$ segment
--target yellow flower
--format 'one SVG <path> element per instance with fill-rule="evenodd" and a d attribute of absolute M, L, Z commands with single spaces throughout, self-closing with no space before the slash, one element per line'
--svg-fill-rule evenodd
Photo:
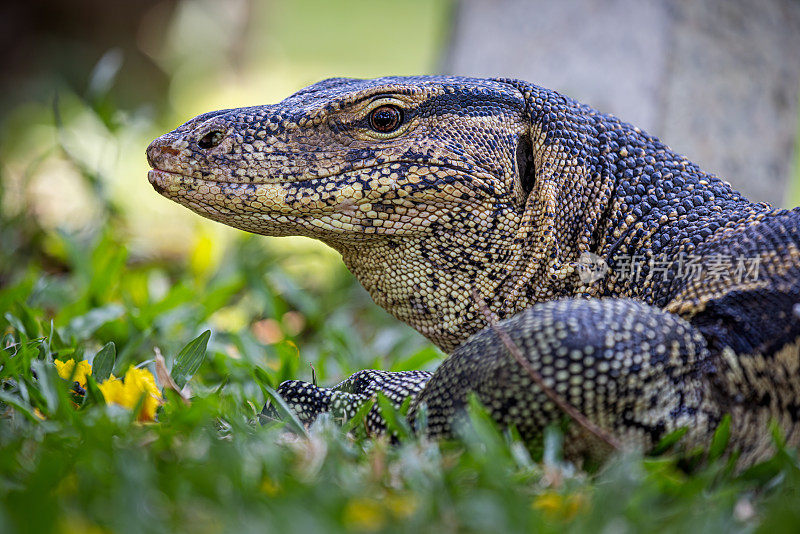
<path fill-rule="evenodd" d="M 578 493 L 566 496 L 552 491 L 549 491 L 535 497 L 532 507 L 542 511 L 548 519 L 553 520 L 571 521 L 581 512 L 586 510 L 588 503 L 585 495 Z"/>
<path fill-rule="evenodd" d="M 373 499 L 361 498 L 357 498 L 348 502 L 344 510 L 344 521 L 347 526 L 359 531 L 373 531 L 380 530 L 385 524 L 386 520 L 386 516 L 383 508 L 379 502 Z"/>
<path fill-rule="evenodd" d="M 386 506 L 396 518 L 407 518 L 414 514 L 418 508 L 419 502 L 413 495 L 407 494 L 389 494 L 386 498 Z"/>
<path fill-rule="evenodd" d="M 153 375 L 146 369 L 139 369 L 131 365 L 125 374 L 123 379 L 112 378 L 98 385 L 107 403 L 114 403 L 129 409 L 134 409 L 144 395 L 144 400 L 137 418 L 141 421 L 154 421 L 156 408 L 163 402 L 160 391 L 156 385 Z"/>
<path fill-rule="evenodd" d="M 92 373 L 92 368 L 88 361 L 82 360 L 76 364 L 73 358 L 65 362 L 58 360 L 54 360 L 54 362 L 58 375 L 65 380 L 71 380 L 79 382 L 80 386 L 84 388 L 86 387 L 86 377 Z"/>
<path fill-rule="evenodd" d="M 271 497 L 277 495 L 281 489 L 279 484 L 278 484 L 266 476 L 262 481 L 260 488 L 262 492 L 266 494 Z"/>

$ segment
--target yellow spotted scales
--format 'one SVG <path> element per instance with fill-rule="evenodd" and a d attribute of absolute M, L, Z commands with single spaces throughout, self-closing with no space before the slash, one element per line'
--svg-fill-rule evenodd
<path fill-rule="evenodd" d="M 687 427 L 684 446 L 706 445 L 724 414 L 732 415 L 731 445 L 740 451 L 742 466 L 764 456 L 771 447 L 767 424 L 774 419 L 792 444 L 800 442 L 800 391 L 798 343 L 800 324 L 794 308 L 800 300 L 800 213 L 750 202 L 717 177 L 710 175 L 645 132 L 549 90 L 518 80 L 429 76 L 360 80 L 339 78 L 318 82 L 277 104 L 218 111 L 199 116 L 155 140 L 147 149 L 150 182 L 158 192 L 206 217 L 251 232 L 272 236 L 303 235 L 319 239 L 340 252 L 346 265 L 379 305 L 423 334 L 451 356 L 433 373 L 362 371 L 330 389 L 292 380 L 278 390 L 306 424 L 326 410 L 347 418 L 380 390 L 398 405 L 411 395 L 410 420 L 432 436 L 453 435 L 470 392 L 475 392 L 497 422 L 517 428 L 525 439 L 536 440 L 546 425 L 565 421 L 565 414 L 508 352 L 472 297 L 476 289 L 543 383 L 589 420 L 627 446 L 649 448 L 673 430 Z M 569 450 L 574 456 L 597 448 L 590 436 L 572 424 Z M 378 408 L 366 418 L 371 431 L 385 428 Z"/>

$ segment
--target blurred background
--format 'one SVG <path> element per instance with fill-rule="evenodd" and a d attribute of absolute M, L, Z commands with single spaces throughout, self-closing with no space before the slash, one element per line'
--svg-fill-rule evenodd
<path fill-rule="evenodd" d="M 797 139 L 800 62 L 800 1 L 790 0 L 743 1 L 633 0 L 554 2 L 527 0 L 284 1 L 230 0 L 106 0 L 5 2 L 0 9 L 0 55 L 3 66 L 0 95 L 0 288 L 28 276 L 47 282 L 78 269 L 83 257 L 97 254 L 99 239 L 125 249 L 121 276 L 141 276 L 151 301 L 179 283 L 188 271 L 194 286 L 201 289 L 229 271 L 245 271 L 267 288 L 260 293 L 234 292 L 201 318 L 218 331 L 246 331 L 260 348 L 298 337 L 309 347 L 309 360 L 319 361 L 325 351 L 342 354 L 336 372 L 380 362 L 372 357 L 427 352 L 415 362 L 435 366 L 438 355 L 423 339 L 376 308 L 341 265 L 337 255 L 320 244 L 303 238 L 257 239 L 199 217 L 156 194 L 147 182 L 144 150 L 150 140 L 203 111 L 276 102 L 304 86 L 330 76 L 368 77 L 441 72 L 468 75 L 518 77 L 558 90 L 651 131 L 709 171 L 717 172 L 753 199 L 790 207 L 800 203 Z M 338 324 L 341 346 L 315 349 L 312 330 Z M 42 293 L 38 306 L 59 310 L 53 291 Z M 145 274 L 130 274 L 146 264 Z"/>
<path fill-rule="evenodd" d="M 436 71 L 452 6 L 447 0 L 370 3 L 366 1 L 325 2 L 310 0 L 279 2 L 242 0 L 136 1 L 80 1 L 8 2 L 2 7 L 3 93 L 2 156 L 5 209 L 26 207 L 30 216 L 47 228 L 64 227 L 75 230 L 96 225 L 102 210 L 97 201 L 111 201 L 123 214 L 133 249 L 140 254 L 183 255 L 190 251 L 200 232 L 232 234 L 220 225 L 209 224 L 154 194 L 147 181 L 144 149 L 152 138 L 207 110 L 275 102 L 322 78 L 345 75 L 363 77 Z M 99 183 L 87 184 L 80 173 L 89 170 Z"/>

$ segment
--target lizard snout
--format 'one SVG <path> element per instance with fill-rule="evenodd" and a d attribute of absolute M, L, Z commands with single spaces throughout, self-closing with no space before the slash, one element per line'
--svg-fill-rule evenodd
<path fill-rule="evenodd" d="M 146 150 L 147 161 L 151 168 L 160 170 L 164 170 L 165 166 L 173 159 L 180 155 L 180 151 L 173 146 L 173 139 L 163 136 L 152 141 Z"/>

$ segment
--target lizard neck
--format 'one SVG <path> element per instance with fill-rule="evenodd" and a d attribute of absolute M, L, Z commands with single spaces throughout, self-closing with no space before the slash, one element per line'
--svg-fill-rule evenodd
<path fill-rule="evenodd" d="M 527 286 L 517 284 L 530 262 L 529 252 L 516 237 L 516 230 L 521 226 L 521 215 L 511 206 L 495 211 L 495 219 L 480 231 L 466 231 L 480 220 L 484 210 L 454 211 L 449 219 L 441 219 L 423 236 L 391 240 L 375 240 L 366 248 L 362 243 L 357 247 L 337 246 L 347 267 L 356 277 L 377 304 L 402 321 L 410 325 L 446 352 L 450 352 L 474 333 L 486 327 L 484 315 L 475 304 L 473 291 L 478 291 L 492 311 L 500 318 L 508 317 L 532 305 L 534 299 Z"/>
<path fill-rule="evenodd" d="M 681 269 L 679 263 L 724 231 L 745 226 L 769 209 L 768 205 L 751 203 L 718 177 L 704 172 L 684 157 L 673 152 L 658 140 L 628 125 L 601 135 L 605 142 L 600 171 L 614 177 L 614 187 L 605 217 L 599 231 L 594 252 L 610 266 L 609 275 L 594 285 L 588 293 L 596 296 L 635 297 L 657 306 L 664 306 L 672 294 L 670 279 L 675 277 Z"/>

